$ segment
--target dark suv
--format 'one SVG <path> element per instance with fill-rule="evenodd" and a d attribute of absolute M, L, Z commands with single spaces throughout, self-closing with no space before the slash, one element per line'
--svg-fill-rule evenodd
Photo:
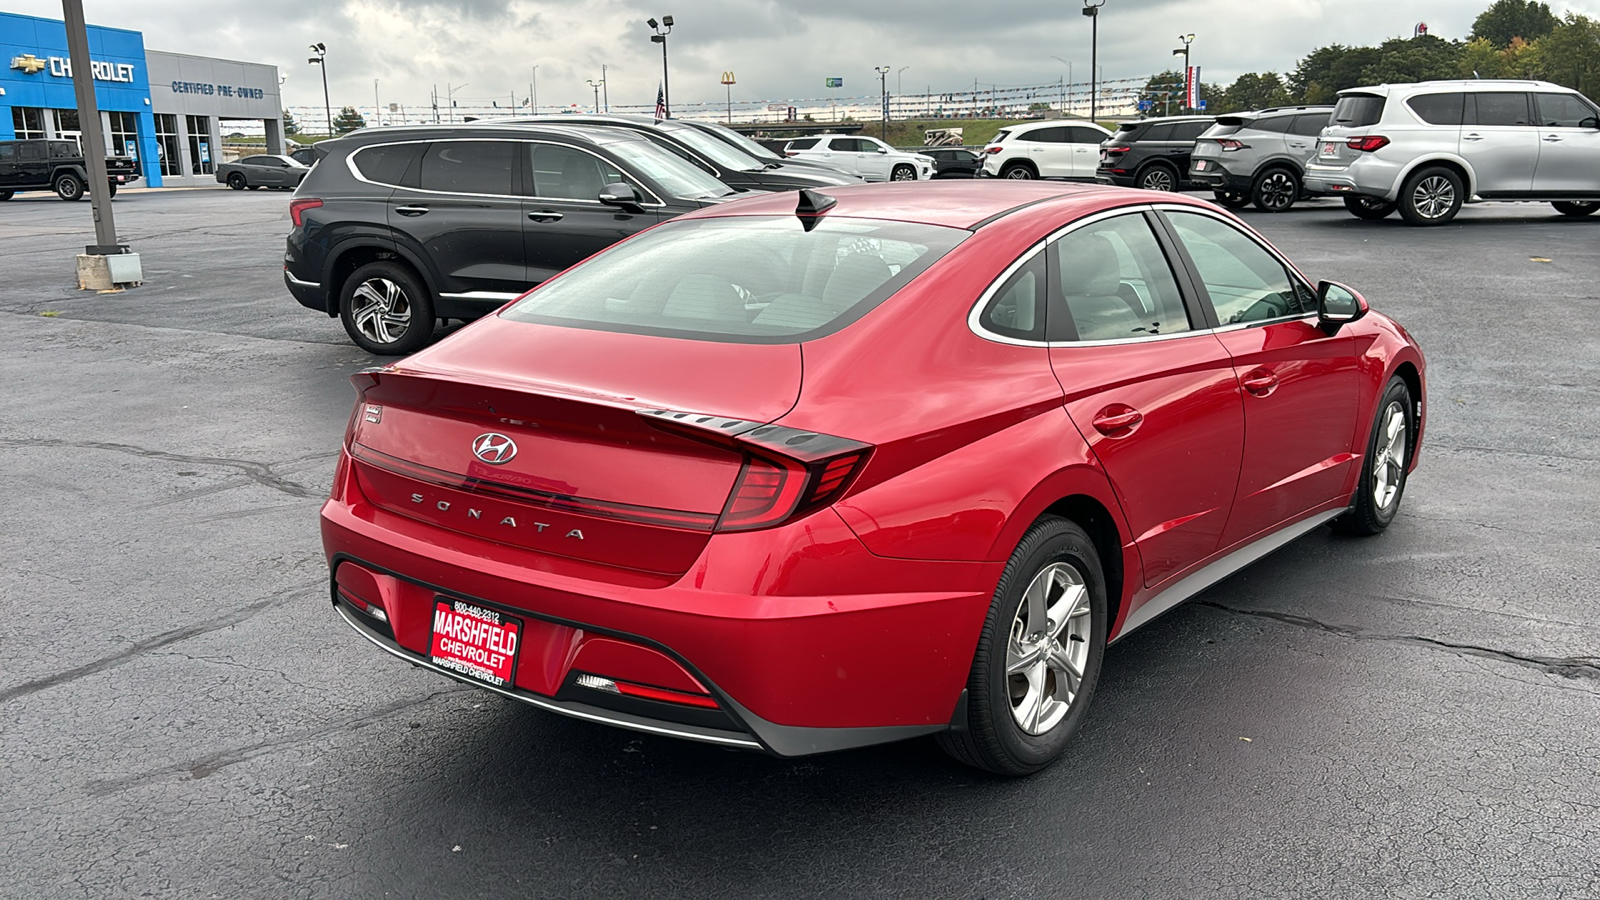
<path fill-rule="evenodd" d="M 1100 183 L 1162 191 L 1191 189 L 1195 186 L 1186 180 L 1195 141 L 1214 121 L 1213 117 L 1184 116 L 1142 120 L 1125 123 L 1101 145 L 1100 162 L 1094 177 Z"/>
<path fill-rule="evenodd" d="M 661 221 L 736 195 L 730 188 L 639 135 L 622 130 L 550 126 L 401 126 L 364 130 L 317 145 L 322 159 L 307 175 L 290 204 L 291 227 L 284 260 L 284 279 L 300 304 L 341 318 L 354 343 L 375 354 L 407 354 L 430 340 L 437 320 L 478 318 L 597 251 Z"/>
<path fill-rule="evenodd" d="M 20 191 L 54 191 L 62 200 L 76 201 L 82 198 L 88 182 L 87 164 L 76 142 L 69 140 L 24 139 L 0 141 L 0 201 L 9 200 Z M 128 156 L 106 156 L 109 193 L 114 196 L 119 186 L 127 186 L 141 177 L 136 161 Z"/>

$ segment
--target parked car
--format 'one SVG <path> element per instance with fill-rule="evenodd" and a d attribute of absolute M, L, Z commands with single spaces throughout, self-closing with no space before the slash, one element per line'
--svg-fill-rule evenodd
<path fill-rule="evenodd" d="M 1182 116 L 1134 121 L 1122 124 L 1116 133 L 1103 143 L 1095 178 L 1102 183 L 1161 191 L 1174 191 L 1201 187 L 1186 180 L 1195 141 L 1215 121 L 1210 117 Z"/>
<path fill-rule="evenodd" d="M 838 171 L 788 164 L 783 161 L 764 161 L 701 130 L 678 120 L 657 120 L 650 116 L 561 114 L 546 116 L 506 118 L 492 121 L 505 124 L 576 125 L 625 129 L 636 132 L 694 165 L 731 187 L 743 190 L 787 190 L 830 187 L 860 181 L 860 178 Z"/>
<path fill-rule="evenodd" d="M 222 163 L 216 167 L 215 180 L 219 183 L 224 183 L 234 190 L 256 190 L 262 187 L 280 190 L 292 190 L 298 187 L 311 168 L 288 155 L 258 154 L 240 157 L 237 161 Z"/>
<path fill-rule="evenodd" d="M 908 153 L 894 149 L 879 139 L 865 136 L 827 134 L 793 140 L 785 145 L 785 156 L 824 163 L 871 181 L 910 181 L 931 179 L 933 172 L 933 159 L 920 153 Z"/>
<path fill-rule="evenodd" d="M 1020 124 L 1003 128 L 985 148 L 981 176 L 1024 180 L 1040 178 L 1086 181 L 1095 180 L 1101 144 L 1113 134 L 1100 126 L 1089 122 L 1069 124 L 1056 120 Z"/>
<path fill-rule="evenodd" d="M 1302 182 L 1306 164 L 1317 152 L 1317 137 L 1329 122 L 1333 107 L 1302 106 L 1269 109 L 1219 116 L 1195 143 L 1188 176 L 1191 183 L 1212 188 L 1218 202 L 1235 209 L 1252 203 L 1263 212 L 1283 212 L 1308 193 Z"/>
<path fill-rule="evenodd" d="M 87 163 L 77 143 L 70 140 L 23 139 L 0 141 L 0 201 L 10 200 L 15 194 L 25 191 L 54 191 L 62 200 L 73 201 L 81 199 L 88 183 Z M 128 185 L 141 178 L 137 163 L 131 156 L 107 155 L 105 159 L 109 192 L 113 197 L 119 187 Z"/>
<path fill-rule="evenodd" d="M 700 130 L 740 149 L 766 164 L 781 163 L 794 170 L 814 169 L 837 174 L 841 169 L 812 160 L 787 157 L 782 152 L 788 140 L 759 141 L 718 123 L 686 120 L 672 120 Z"/>
<path fill-rule="evenodd" d="M 309 171 L 290 205 L 291 226 L 284 261 L 285 284 L 300 304 L 341 319 L 353 342 L 373 354 L 405 354 L 430 341 L 438 319 L 475 319 L 614 242 L 674 216 L 719 202 L 735 191 L 638 134 L 618 129 L 490 125 L 389 127 L 363 130 L 318 145 L 327 158 Z"/>
<path fill-rule="evenodd" d="M 1381 219 L 1398 209 L 1403 219 L 1411 225 L 1441 225 L 1453 219 L 1464 203 L 1474 200 L 1517 200 L 1550 202 L 1561 214 L 1578 218 L 1593 215 L 1600 205 L 1600 108 L 1579 92 L 1543 81 L 1473 80 L 1362 87 L 1341 91 L 1330 125 L 1320 135 L 1317 156 L 1307 168 L 1305 183 L 1309 189 L 1343 195 L 1348 210 L 1362 219 Z"/>
<path fill-rule="evenodd" d="M 977 152 L 963 147 L 928 147 L 906 147 L 896 148 L 904 152 L 918 153 L 929 157 L 934 162 L 933 178 L 973 178 L 978 176 L 983 164 L 983 155 Z"/>
<path fill-rule="evenodd" d="M 1235 217 L 1201 200 L 1051 184 L 940 182 L 916 191 L 873 185 L 748 198 L 679 218 L 609 249 L 416 356 L 353 377 L 359 395 L 321 520 L 334 610 L 366 640 L 408 663 L 549 711 L 652 733 L 791 757 L 934 734 L 959 761 L 1011 776 L 1033 772 L 1055 760 L 1087 714 L 1107 644 L 1325 522 L 1353 535 L 1379 533 L 1395 519 L 1425 426 L 1424 356 L 1403 329 L 1343 285 L 1313 281 Z"/>

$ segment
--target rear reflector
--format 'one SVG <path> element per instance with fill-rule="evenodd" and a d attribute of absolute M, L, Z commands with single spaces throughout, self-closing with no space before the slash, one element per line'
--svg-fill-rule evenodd
<path fill-rule="evenodd" d="M 1392 142 L 1386 136 L 1355 136 L 1347 140 L 1347 147 L 1362 152 L 1371 152 L 1381 149 Z"/>
<path fill-rule="evenodd" d="M 303 227 L 303 213 L 308 210 L 323 207 L 323 200 L 314 198 L 292 199 L 288 207 L 292 223 L 295 228 Z"/>
<path fill-rule="evenodd" d="M 575 679 L 577 686 L 618 695 L 712 709 L 720 708 L 714 698 L 625 682 L 594 675 L 579 673 Z"/>

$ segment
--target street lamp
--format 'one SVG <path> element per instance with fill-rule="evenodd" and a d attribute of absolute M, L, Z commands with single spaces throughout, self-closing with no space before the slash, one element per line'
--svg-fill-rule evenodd
<path fill-rule="evenodd" d="M 1185 35 L 1180 35 L 1179 40 L 1183 42 L 1183 47 L 1172 51 L 1173 56 L 1182 56 L 1184 60 L 1183 81 L 1184 90 L 1183 101 L 1180 105 L 1180 111 L 1186 112 L 1190 109 L 1189 100 L 1192 87 L 1190 83 L 1190 44 L 1196 39 L 1193 33 Z"/>
<path fill-rule="evenodd" d="M 331 112 L 331 104 L 329 96 L 325 61 L 326 49 L 325 45 L 321 42 L 310 45 L 310 49 L 318 55 L 308 59 L 308 64 L 318 64 L 321 70 L 325 99 L 325 108 L 328 136 L 332 138 L 333 130 Z"/>
<path fill-rule="evenodd" d="M 887 66 L 879 66 L 874 69 L 880 76 L 880 97 L 882 106 L 881 115 L 882 119 L 881 130 L 881 137 L 886 143 L 887 137 L 888 99 L 886 85 L 886 76 L 892 69 Z"/>
<path fill-rule="evenodd" d="M 532 73 L 530 83 L 530 97 L 531 115 L 538 115 L 537 90 L 537 74 L 538 64 L 532 67 Z"/>
<path fill-rule="evenodd" d="M 601 114 L 600 101 L 600 90 L 604 83 L 604 78 L 598 81 L 590 79 L 586 81 L 594 91 L 594 95 L 595 115 Z"/>
<path fill-rule="evenodd" d="M 1063 116 L 1069 115 L 1068 110 L 1068 99 L 1070 95 L 1073 79 L 1073 62 L 1052 54 L 1052 58 L 1065 65 L 1068 69 L 1067 76 L 1067 86 L 1063 89 L 1062 100 L 1062 110 Z"/>
<path fill-rule="evenodd" d="M 655 32 L 651 37 L 651 41 L 661 44 L 663 57 L 662 103 L 666 118 L 670 118 L 670 91 L 667 49 L 667 37 L 671 32 L 674 20 L 672 15 L 664 15 L 659 24 L 655 18 L 647 19 L 647 25 Z"/>
<path fill-rule="evenodd" d="M 1082 14 L 1091 18 L 1092 22 L 1091 89 L 1091 121 L 1097 121 L 1098 117 L 1097 43 L 1098 17 L 1099 10 L 1107 0 L 1083 0 Z"/>
<path fill-rule="evenodd" d="M 897 88 L 896 97 L 901 98 L 902 109 L 904 112 L 903 87 L 903 72 L 910 68 L 910 66 L 902 66 L 897 71 Z"/>

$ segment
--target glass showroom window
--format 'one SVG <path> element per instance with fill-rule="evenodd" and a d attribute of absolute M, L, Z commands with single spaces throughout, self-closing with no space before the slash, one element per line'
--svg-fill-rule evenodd
<path fill-rule="evenodd" d="M 187 116 L 186 121 L 189 137 L 189 148 L 191 156 L 193 174 L 214 174 L 213 149 L 211 143 L 209 116 Z"/>
<path fill-rule="evenodd" d="M 14 107 L 12 111 L 15 135 L 17 139 L 42 139 L 47 137 L 44 121 L 44 110 L 39 108 Z"/>
<path fill-rule="evenodd" d="M 109 131 L 110 153 L 138 158 L 137 114 L 128 112 L 108 112 L 110 127 Z"/>
<path fill-rule="evenodd" d="M 178 176 L 182 174 L 182 168 L 180 152 L 180 141 L 176 114 L 155 114 L 157 145 L 160 164 L 160 171 L 163 176 Z"/>
<path fill-rule="evenodd" d="M 78 143 L 81 151 L 81 137 L 82 131 L 78 111 L 74 109 L 51 109 L 54 126 L 54 137 L 65 139 L 72 139 Z"/>

